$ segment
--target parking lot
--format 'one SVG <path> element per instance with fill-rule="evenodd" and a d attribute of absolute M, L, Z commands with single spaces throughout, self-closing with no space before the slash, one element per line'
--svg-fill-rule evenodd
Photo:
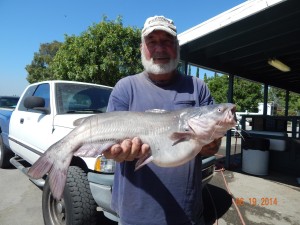
<path fill-rule="evenodd" d="M 42 194 L 41 190 L 29 181 L 21 172 L 16 169 L 10 168 L 12 169 L 0 169 L 0 175 L 1 179 L 0 186 L 0 225 L 34 225 L 42 225 L 43 223 L 41 201 Z"/>
<path fill-rule="evenodd" d="M 26 176 L 15 168 L 11 168 L 9 169 L 0 169 L 0 211 L 0 225 L 43 225 L 42 206 L 42 192 L 39 188 L 29 181 Z M 116 223 L 111 222 L 103 217 L 103 215 L 100 211 L 98 219 L 103 222 L 98 224 L 111 225 L 115 225 Z"/>

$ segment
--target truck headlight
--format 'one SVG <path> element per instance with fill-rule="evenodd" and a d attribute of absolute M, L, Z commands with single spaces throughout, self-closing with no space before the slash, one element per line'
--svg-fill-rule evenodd
<path fill-rule="evenodd" d="M 116 162 L 112 159 L 108 159 L 103 156 L 105 155 L 101 155 L 96 158 L 95 167 L 94 166 L 95 171 L 103 173 L 114 173 L 115 169 Z"/>

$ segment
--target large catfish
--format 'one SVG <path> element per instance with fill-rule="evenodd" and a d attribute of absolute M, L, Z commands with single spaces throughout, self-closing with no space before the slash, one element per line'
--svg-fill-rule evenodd
<path fill-rule="evenodd" d="M 67 171 L 73 156 L 92 157 L 96 157 L 116 143 L 119 143 L 126 139 L 131 139 L 134 137 L 139 137 L 143 143 L 148 143 L 151 149 L 149 155 L 138 160 L 136 164 L 136 169 L 140 168 L 151 161 L 158 166 L 163 167 L 173 167 L 181 165 L 194 158 L 201 150 L 203 146 L 218 138 L 223 137 L 227 130 L 235 126 L 236 122 L 235 111 L 235 105 L 230 103 L 220 104 L 188 108 L 169 112 L 157 110 L 146 112 L 118 111 L 105 113 L 74 121 L 79 125 L 63 138 L 51 146 L 32 166 L 28 172 L 29 176 L 35 179 L 42 178 L 47 172 L 49 177 L 50 186 L 53 196 L 57 199 L 61 198 L 66 181 Z"/>

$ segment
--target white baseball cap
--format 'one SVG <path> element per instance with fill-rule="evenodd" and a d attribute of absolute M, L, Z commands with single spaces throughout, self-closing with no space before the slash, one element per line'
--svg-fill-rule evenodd
<path fill-rule="evenodd" d="M 153 17 L 149 17 L 145 22 L 144 27 L 142 30 L 142 37 L 144 37 L 148 35 L 155 30 L 161 30 L 166 32 L 172 35 L 172 36 L 176 36 L 177 34 L 176 26 L 175 26 L 173 21 L 170 19 L 166 18 L 163 16 L 155 16 Z"/>

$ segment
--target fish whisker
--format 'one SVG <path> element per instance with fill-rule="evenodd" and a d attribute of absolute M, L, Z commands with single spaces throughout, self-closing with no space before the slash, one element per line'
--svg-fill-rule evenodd
<path fill-rule="evenodd" d="M 216 131 L 218 126 L 222 126 L 220 124 L 224 121 L 220 120 L 218 124 L 217 123 L 217 127 L 216 125 L 215 128 L 211 135 L 210 140 L 211 140 L 214 135 Z M 225 120 L 225 117 L 224 118 Z"/>

